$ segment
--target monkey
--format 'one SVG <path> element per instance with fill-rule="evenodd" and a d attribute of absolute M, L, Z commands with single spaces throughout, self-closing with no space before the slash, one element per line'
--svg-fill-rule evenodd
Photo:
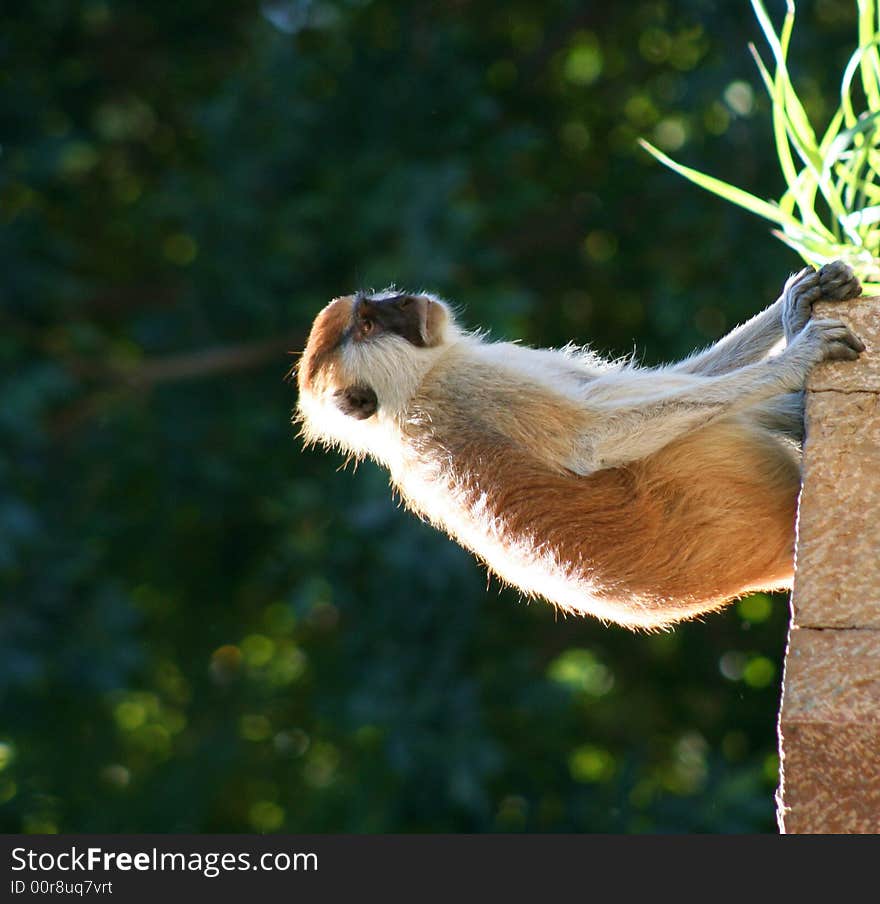
<path fill-rule="evenodd" d="M 306 444 L 320 443 L 357 459 L 368 456 L 384 466 L 406 506 L 475 554 L 494 574 L 529 598 L 542 597 L 566 613 L 589 615 L 633 629 L 660 629 L 713 612 L 747 593 L 791 588 L 803 423 L 803 390 L 808 373 L 820 361 L 857 359 L 866 346 L 841 321 L 811 317 L 815 300 L 850 300 L 862 292 L 850 266 L 836 260 L 816 270 L 810 267 L 790 277 L 777 301 L 708 348 L 672 365 L 642 367 L 630 359 L 606 360 L 587 347 L 544 349 L 497 341 L 460 326 L 450 304 L 431 293 L 362 292 L 333 299 L 317 316 L 296 367 L 298 390 L 297 420 Z"/>

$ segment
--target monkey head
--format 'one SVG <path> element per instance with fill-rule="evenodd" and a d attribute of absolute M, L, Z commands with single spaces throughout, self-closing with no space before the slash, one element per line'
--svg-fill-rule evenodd
<path fill-rule="evenodd" d="M 378 427 L 402 412 L 442 350 L 457 334 L 448 306 L 432 295 L 402 293 L 392 290 L 374 294 L 359 293 L 334 299 L 317 315 L 297 368 L 299 395 L 299 414 L 306 439 L 340 447 L 356 454 L 376 453 L 375 442 Z"/>

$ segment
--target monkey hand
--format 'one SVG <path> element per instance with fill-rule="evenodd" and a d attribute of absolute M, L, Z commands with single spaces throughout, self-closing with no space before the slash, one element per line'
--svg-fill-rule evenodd
<path fill-rule="evenodd" d="M 784 354 L 805 354 L 812 364 L 836 360 L 856 360 L 865 348 L 864 344 L 843 322 L 833 319 L 810 319 L 805 327 Z"/>
<path fill-rule="evenodd" d="M 818 271 L 808 267 L 788 279 L 783 291 L 783 304 L 782 321 L 786 342 L 790 343 L 796 335 L 802 331 L 810 318 L 813 304 L 819 301 L 845 301 L 856 297 L 861 294 L 862 289 L 850 266 L 838 259 L 823 266 Z"/>

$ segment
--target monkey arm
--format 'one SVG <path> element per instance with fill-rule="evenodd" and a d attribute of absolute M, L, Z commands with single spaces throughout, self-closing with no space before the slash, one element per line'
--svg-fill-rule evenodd
<path fill-rule="evenodd" d="M 780 298 L 773 304 L 704 351 L 691 356 L 673 368 L 676 372 L 709 375 L 721 375 L 764 358 L 777 342 L 784 338 L 788 345 L 802 331 L 811 315 L 813 303 L 820 299 L 833 300 L 845 300 L 856 296 L 861 292 L 861 288 L 851 268 L 842 261 L 833 261 L 817 271 L 809 266 L 787 280 Z"/>
<path fill-rule="evenodd" d="M 783 320 L 784 298 L 780 297 L 775 303 L 732 331 L 710 347 L 689 357 L 670 369 L 679 373 L 721 375 L 764 358 L 783 337 Z"/>
<path fill-rule="evenodd" d="M 578 473 L 584 474 L 647 457 L 673 441 L 714 421 L 754 407 L 775 397 L 800 390 L 812 366 L 823 360 L 856 358 L 864 346 L 841 322 L 830 320 L 809 321 L 780 356 L 748 365 L 732 372 L 715 376 L 690 375 L 668 370 L 642 371 L 630 370 L 598 378 L 586 388 L 584 398 L 587 428 L 569 467 Z"/>

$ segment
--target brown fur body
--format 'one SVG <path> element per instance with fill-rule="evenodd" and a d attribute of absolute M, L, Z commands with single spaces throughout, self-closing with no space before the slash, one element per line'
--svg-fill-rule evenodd
<path fill-rule="evenodd" d="M 645 459 L 583 476 L 553 467 L 531 450 L 546 450 L 574 420 L 573 413 L 508 384 L 493 400 L 486 391 L 473 395 L 474 374 L 463 375 L 460 364 L 450 362 L 451 374 L 432 373 L 415 399 L 403 436 L 408 451 L 401 481 L 395 479 L 408 505 L 454 535 L 504 577 L 506 566 L 491 552 L 475 547 L 469 532 L 460 530 L 462 519 L 479 533 L 489 530 L 493 545 L 504 550 L 500 558 L 521 557 L 525 570 L 534 569 L 540 586 L 542 560 L 581 588 L 579 600 L 563 604 L 563 608 L 634 627 L 656 627 L 713 610 L 750 591 L 788 588 L 792 577 L 794 528 L 800 480 L 798 451 L 794 444 L 752 423 L 747 414 L 712 424 L 673 442 Z M 431 504 L 438 494 L 414 490 L 409 472 L 440 489 L 441 503 Z M 480 411 L 506 412 L 505 424 L 488 424 Z M 467 384 L 472 394 L 463 396 L 455 386 Z M 457 513 L 449 518 L 450 499 Z"/>

